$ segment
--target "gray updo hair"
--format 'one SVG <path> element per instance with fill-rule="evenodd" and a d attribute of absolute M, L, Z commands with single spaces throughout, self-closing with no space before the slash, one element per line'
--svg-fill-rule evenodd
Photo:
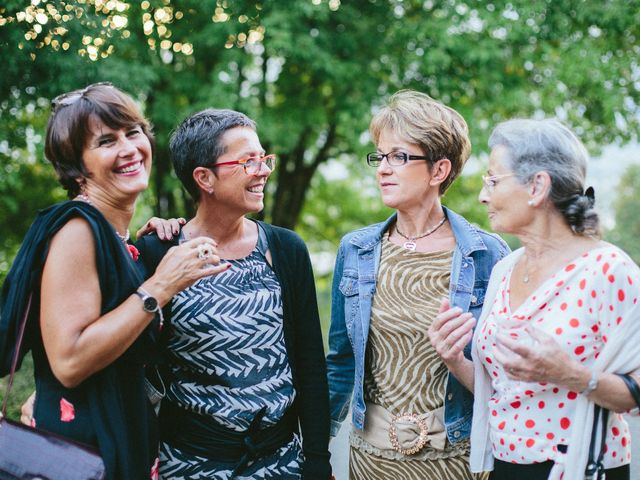
<path fill-rule="evenodd" d="M 573 132 L 556 120 L 550 119 L 541 120 L 513 119 L 499 124 L 490 135 L 489 142 L 490 149 L 500 145 L 506 148 L 506 158 L 510 169 L 522 183 L 529 182 L 538 171 L 546 171 L 551 179 L 550 201 L 563 216 L 573 231 L 578 235 L 599 236 L 599 218 L 594 208 L 593 188 L 584 190 L 588 155 L 586 149 Z"/>

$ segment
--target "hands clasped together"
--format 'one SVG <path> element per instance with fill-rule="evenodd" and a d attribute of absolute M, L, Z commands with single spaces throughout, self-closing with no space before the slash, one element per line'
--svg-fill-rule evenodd
<path fill-rule="evenodd" d="M 562 385 L 566 382 L 573 361 L 552 336 L 530 325 L 526 325 L 517 329 L 501 328 L 497 334 L 494 349 L 495 359 L 501 363 L 510 380 L 528 382 L 547 382 Z M 429 338 L 436 351 L 450 370 L 454 371 L 467 361 L 464 356 L 464 348 L 471 341 L 476 321 L 471 313 L 462 311 L 460 307 L 451 307 L 447 298 L 443 299 L 439 311 L 429 330 Z"/>
<path fill-rule="evenodd" d="M 501 329 L 496 336 L 496 344 L 494 348 L 494 355 L 496 360 L 501 363 L 507 375 L 511 380 L 527 382 L 548 382 L 562 386 L 565 382 L 569 367 L 573 361 L 552 336 L 530 325 L 528 325 L 518 330 L 525 330 L 519 336 L 510 334 L 508 329 Z"/>

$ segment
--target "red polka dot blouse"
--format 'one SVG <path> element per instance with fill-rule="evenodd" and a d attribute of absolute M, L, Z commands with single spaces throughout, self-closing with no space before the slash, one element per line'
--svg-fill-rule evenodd
<path fill-rule="evenodd" d="M 568 264 L 539 287 L 515 311 L 511 311 L 509 297 L 510 269 L 503 278 L 490 312 L 481 328 L 476 347 L 478 356 L 492 379 L 493 393 L 488 404 L 490 436 L 494 457 L 503 461 L 527 464 L 554 460 L 558 444 L 567 444 L 570 438 L 576 397 L 580 394 L 549 383 L 529 383 L 509 380 L 493 352 L 496 342 L 496 334 L 499 329 L 507 329 L 507 334 L 522 341 L 531 340 L 519 327 L 528 325 L 552 335 L 566 352 L 587 366 L 594 362 L 611 334 L 623 320 L 631 321 L 624 312 L 636 304 L 640 282 L 637 267 L 630 265 L 628 258 L 612 245 L 592 250 Z M 605 468 L 613 468 L 629 463 L 631 457 L 629 428 L 622 415 L 611 412 L 606 442 Z"/>

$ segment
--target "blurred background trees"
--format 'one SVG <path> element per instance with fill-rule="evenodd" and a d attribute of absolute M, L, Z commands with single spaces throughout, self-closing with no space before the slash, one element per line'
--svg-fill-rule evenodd
<path fill-rule="evenodd" d="M 615 226 L 607 235 L 609 240 L 619 246 L 624 250 L 633 258 L 636 263 L 640 263 L 640 164 L 628 167 L 622 176 L 618 186 L 618 193 L 613 206 L 615 217 Z"/>
<path fill-rule="evenodd" d="M 372 169 L 364 163 L 364 153 L 373 149 L 366 130 L 371 115 L 388 95 L 401 88 L 419 89 L 459 110 L 469 122 L 476 156 L 485 150 L 487 134 L 498 121 L 515 116 L 556 116 L 571 125 L 589 146 L 638 139 L 640 82 L 639 65 L 640 6 L 637 0 L 586 1 L 582 0 L 513 1 L 443 0 L 302 0 L 280 1 L 218 0 L 148 0 L 129 2 L 117 0 L 25 1 L 6 0 L 0 8 L 0 45 L 3 60 L 0 87 L 0 279 L 36 210 L 64 197 L 42 155 L 43 135 L 51 97 L 105 79 L 137 97 L 154 125 L 158 143 L 152 186 L 138 210 L 138 220 L 154 213 L 164 216 L 189 215 L 193 209 L 171 171 L 166 144 L 172 128 L 184 117 L 208 106 L 241 110 L 257 120 L 263 147 L 279 156 L 278 170 L 268 185 L 267 206 L 262 215 L 268 221 L 298 230 L 318 255 L 335 250 L 339 237 L 349 230 L 383 218 L 388 213 L 379 202 Z M 447 194 L 447 203 L 480 225 L 486 225 L 484 210 L 475 202 L 480 180 L 471 172 Z"/>

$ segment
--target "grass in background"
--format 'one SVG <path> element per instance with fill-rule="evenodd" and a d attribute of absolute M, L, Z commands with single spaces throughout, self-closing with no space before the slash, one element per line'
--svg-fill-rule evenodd
<path fill-rule="evenodd" d="M 19 371 L 15 375 L 12 389 L 10 393 L 7 411 L 7 417 L 14 420 L 20 420 L 20 407 L 27 399 L 35 389 L 33 374 L 33 361 L 30 353 L 24 359 L 23 363 Z M 9 376 L 0 379 L 0 399 L 4 400 Z"/>

